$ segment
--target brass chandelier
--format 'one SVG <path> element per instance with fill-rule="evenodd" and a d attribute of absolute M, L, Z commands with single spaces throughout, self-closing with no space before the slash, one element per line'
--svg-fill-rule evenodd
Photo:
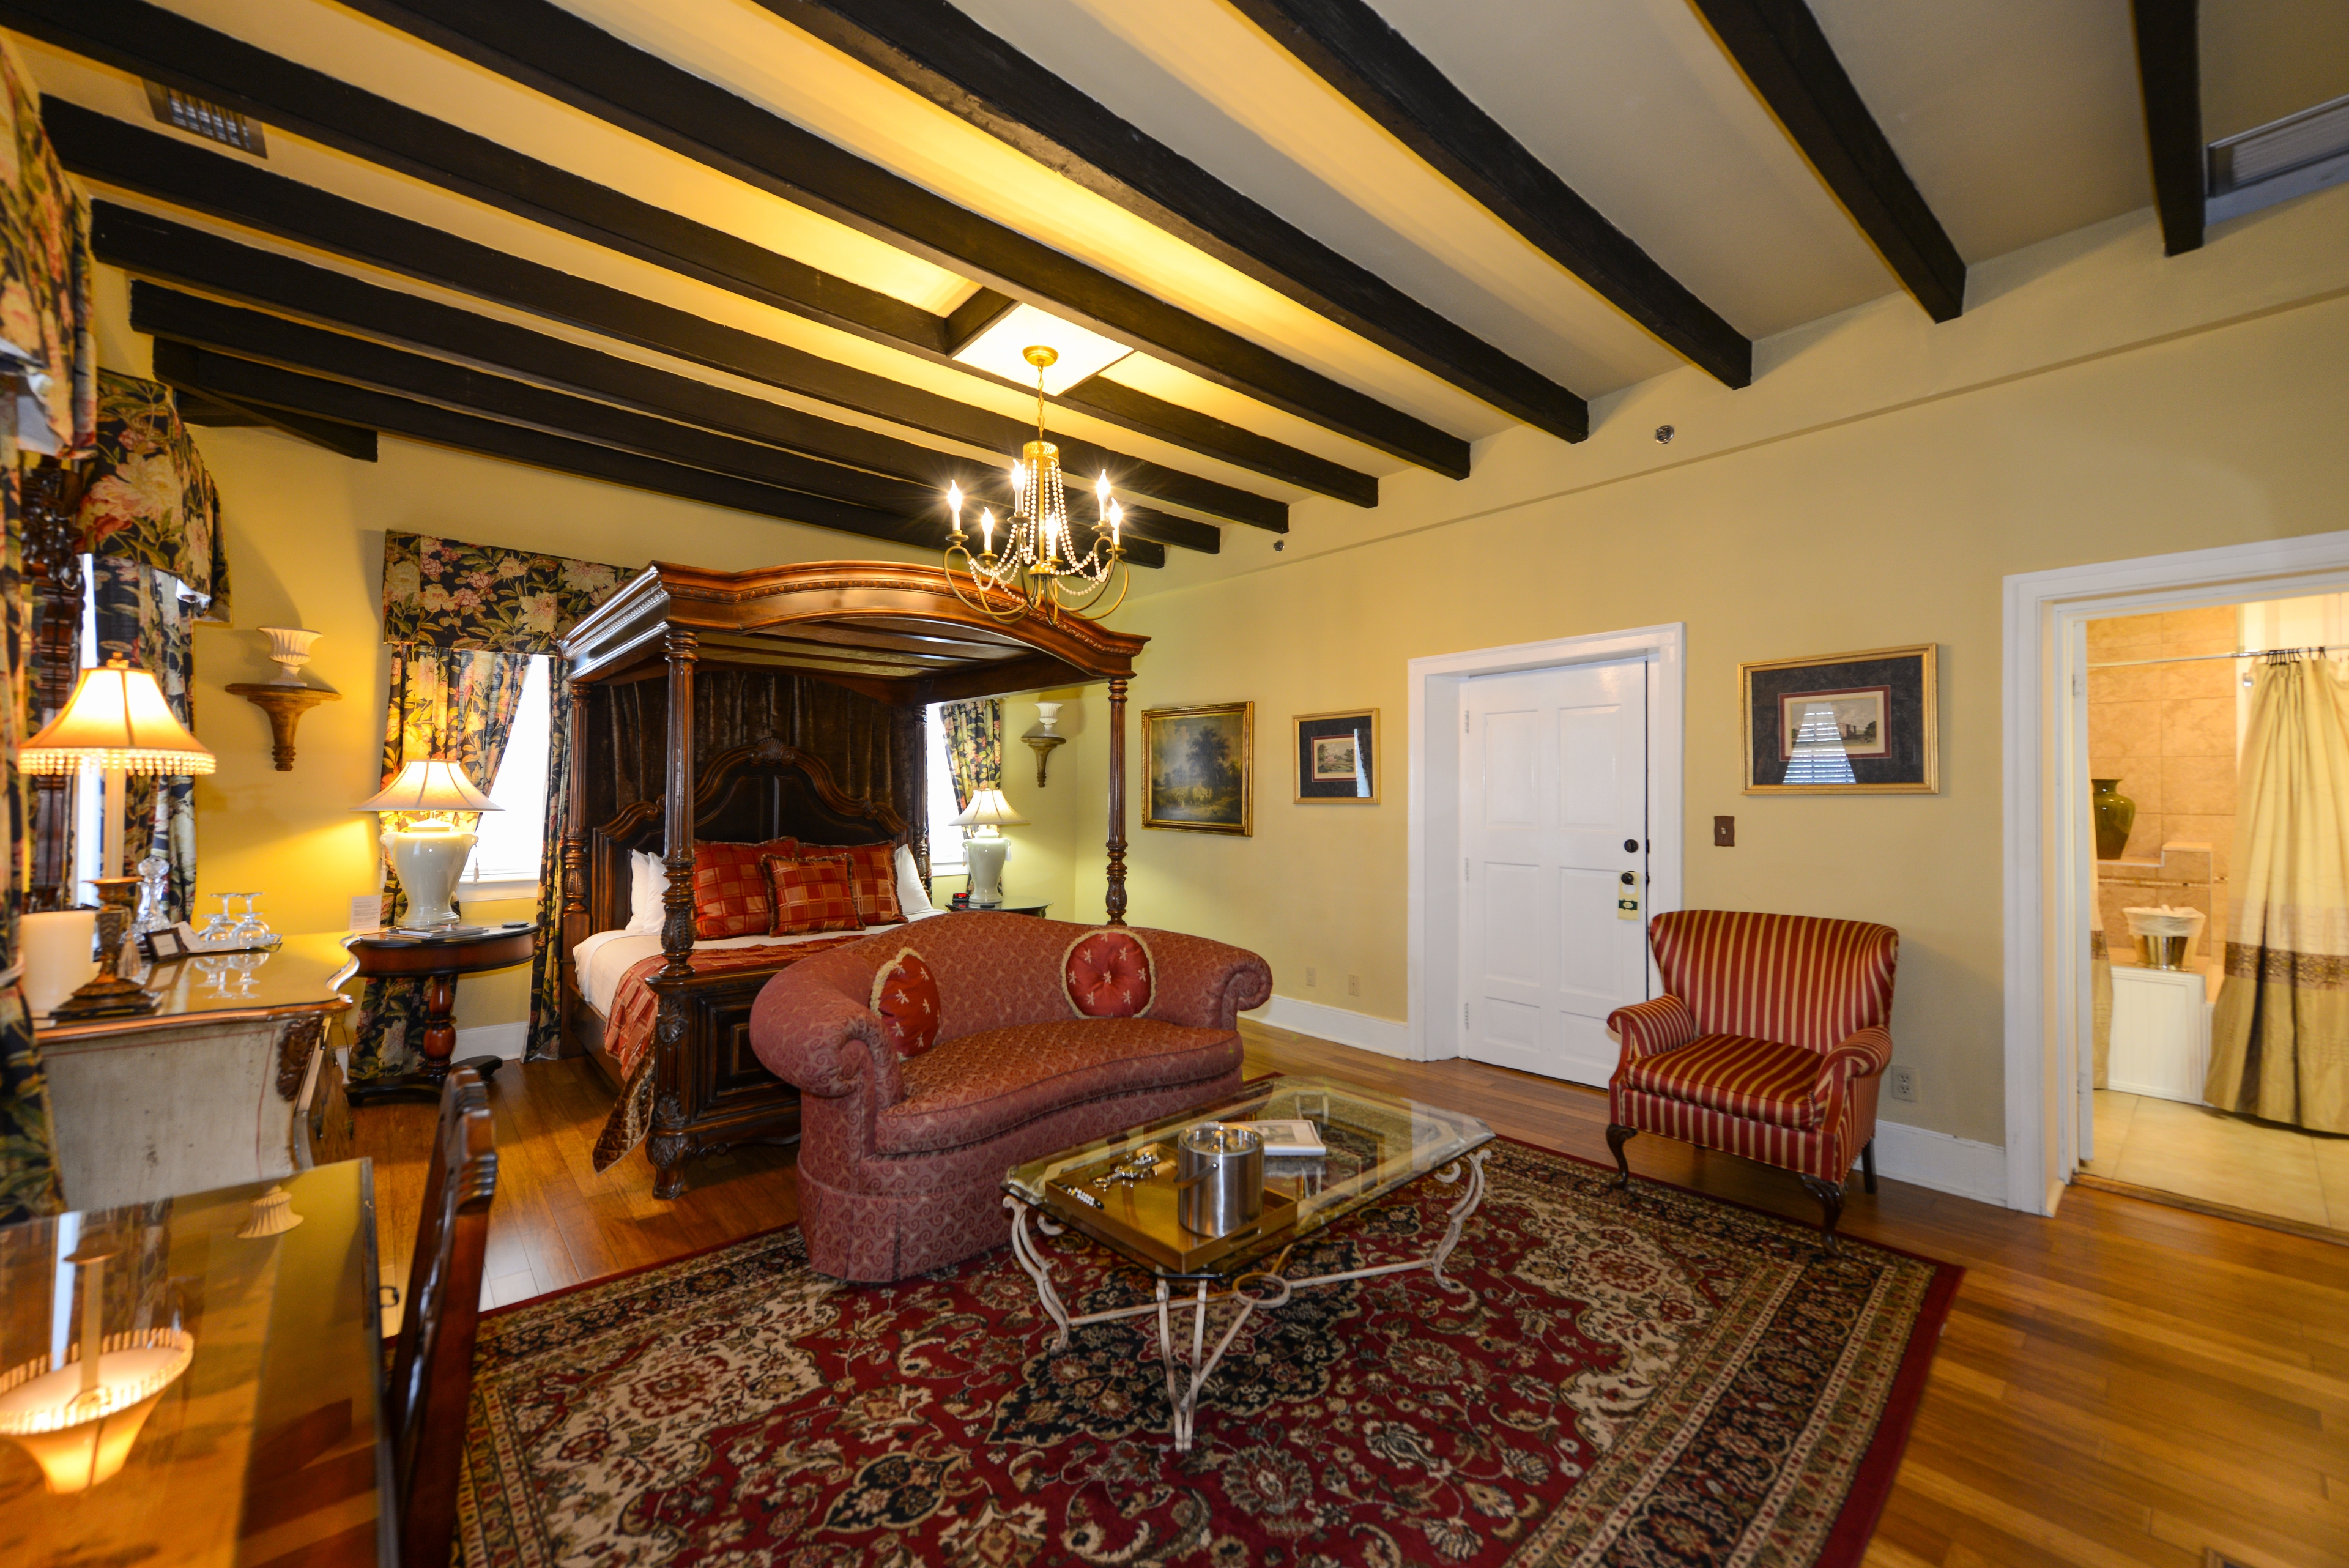
<path fill-rule="evenodd" d="M 1055 348 L 1036 344 L 1024 349 L 1023 358 L 1037 372 L 1037 433 L 1010 467 L 1012 506 L 999 553 L 995 537 L 999 524 L 991 508 L 981 509 L 979 551 L 973 555 L 961 520 L 965 496 L 957 483 L 947 487 L 953 529 L 943 558 L 949 583 L 962 600 L 998 620 L 1013 621 L 1039 612 L 1055 622 L 1064 617 L 1100 621 L 1121 606 L 1131 581 L 1120 538 L 1123 513 L 1104 473 L 1095 485 L 1098 523 L 1092 546 L 1081 556 L 1074 547 L 1058 448 L 1044 437 L 1044 374 L 1060 358 Z M 1115 597 L 1102 605 L 1114 581 Z"/>

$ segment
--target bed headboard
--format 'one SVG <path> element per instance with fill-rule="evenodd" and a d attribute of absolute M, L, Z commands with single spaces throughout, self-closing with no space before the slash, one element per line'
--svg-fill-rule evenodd
<path fill-rule="evenodd" d="M 910 844 L 922 876 L 927 877 L 926 846 L 913 841 L 902 818 L 885 803 L 855 798 L 840 790 L 823 759 L 768 737 L 711 757 L 703 769 L 693 802 L 696 838 L 706 841 L 755 843 L 786 836 L 814 845 Z M 665 797 L 657 796 L 633 804 L 586 834 L 587 933 L 625 926 L 631 913 L 628 856 L 634 850 L 658 856 L 663 848 Z"/>

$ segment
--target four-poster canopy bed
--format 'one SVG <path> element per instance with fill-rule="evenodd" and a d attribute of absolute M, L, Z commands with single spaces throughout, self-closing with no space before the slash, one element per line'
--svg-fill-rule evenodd
<path fill-rule="evenodd" d="M 926 836 L 910 811 L 843 790 L 827 758 L 773 735 L 757 735 L 706 759 L 696 756 L 695 686 L 698 671 L 779 671 L 826 682 L 917 714 L 923 705 L 1106 680 L 1109 688 L 1106 923 L 1125 924 L 1124 708 L 1134 657 L 1147 641 L 1080 618 L 1035 614 L 1008 620 L 1018 601 L 996 592 L 977 605 L 938 568 L 883 562 L 828 562 L 725 573 L 657 562 L 576 626 L 564 641 L 574 746 L 616 736 L 621 687 L 658 681 L 666 751 L 660 792 L 593 822 L 588 765 L 576 765 L 563 810 L 564 898 L 560 921 L 564 1053 L 590 1054 L 623 1092 L 597 1153 L 599 1168 L 643 1138 L 662 1199 L 679 1194 L 686 1158 L 798 1134 L 797 1094 L 758 1064 L 747 1041 L 750 1006 L 768 978 L 812 948 L 697 953 L 693 881 L 696 841 L 754 845 L 788 837 L 811 846 L 906 845 L 927 877 Z M 667 872 L 657 962 L 642 961 L 653 1019 L 648 1049 L 626 1051 L 617 1037 L 630 995 L 604 990 L 600 1007 L 577 959 L 583 944 L 629 921 L 630 852 L 657 852 Z"/>

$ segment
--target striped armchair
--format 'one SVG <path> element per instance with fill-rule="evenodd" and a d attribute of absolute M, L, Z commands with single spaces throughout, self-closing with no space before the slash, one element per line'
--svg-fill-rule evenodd
<path fill-rule="evenodd" d="M 1857 1155 L 1869 1193 L 1876 1189 L 1872 1145 L 1878 1085 L 1893 1052 L 1889 1025 L 1899 934 L 1889 927 L 1855 921 L 1748 912 L 1696 910 L 1661 914 L 1652 920 L 1650 937 L 1667 994 L 1612 1012 L 1607 1023 L 1621 1044 L 1619 1065 L 1610 1081 L 1609 1143 L 1627 1188 L 1631 1178 L 1623 1146 L 1638 1132 L 1652 1132 L 1773 1165 L 1795 1172 L 1824 1207 L 1827 1245 L 1832 1251 L 1844 1201 L 1844 1181 Z"/>

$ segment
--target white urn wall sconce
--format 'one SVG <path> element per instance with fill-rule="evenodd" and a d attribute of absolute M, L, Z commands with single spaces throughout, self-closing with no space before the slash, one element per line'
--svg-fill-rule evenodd
<path fill-rule="evenodd" d="M 309 661 L 311 647 L 323 634 L 302 628 L 258 628 L 271 643 L 270 659 L 281 667 L 280 674 L 268 682 L 243 682 L 227 685 L 226 691 L 245 698 L 266 714 L 271 727 L 275 771 L 292 771 L 295 755 L 295 738 L 300 717 L 312 707 L 339 699 L 339 693 L 325 687 L 307 684 L 301 676 L 302 667 Z"/>
<path fill-rule="evenodd" d="M 1054 750 L 1069 738 L 1058 732 L 1058 719 L 1063 703 L 1057 701 L 1040 701 L 1036 703 L 1039 723 L 1020 738 L 1037 755 L 1037 782 L 1040 789 L 1047 784 L 1049 757 Z"/>

